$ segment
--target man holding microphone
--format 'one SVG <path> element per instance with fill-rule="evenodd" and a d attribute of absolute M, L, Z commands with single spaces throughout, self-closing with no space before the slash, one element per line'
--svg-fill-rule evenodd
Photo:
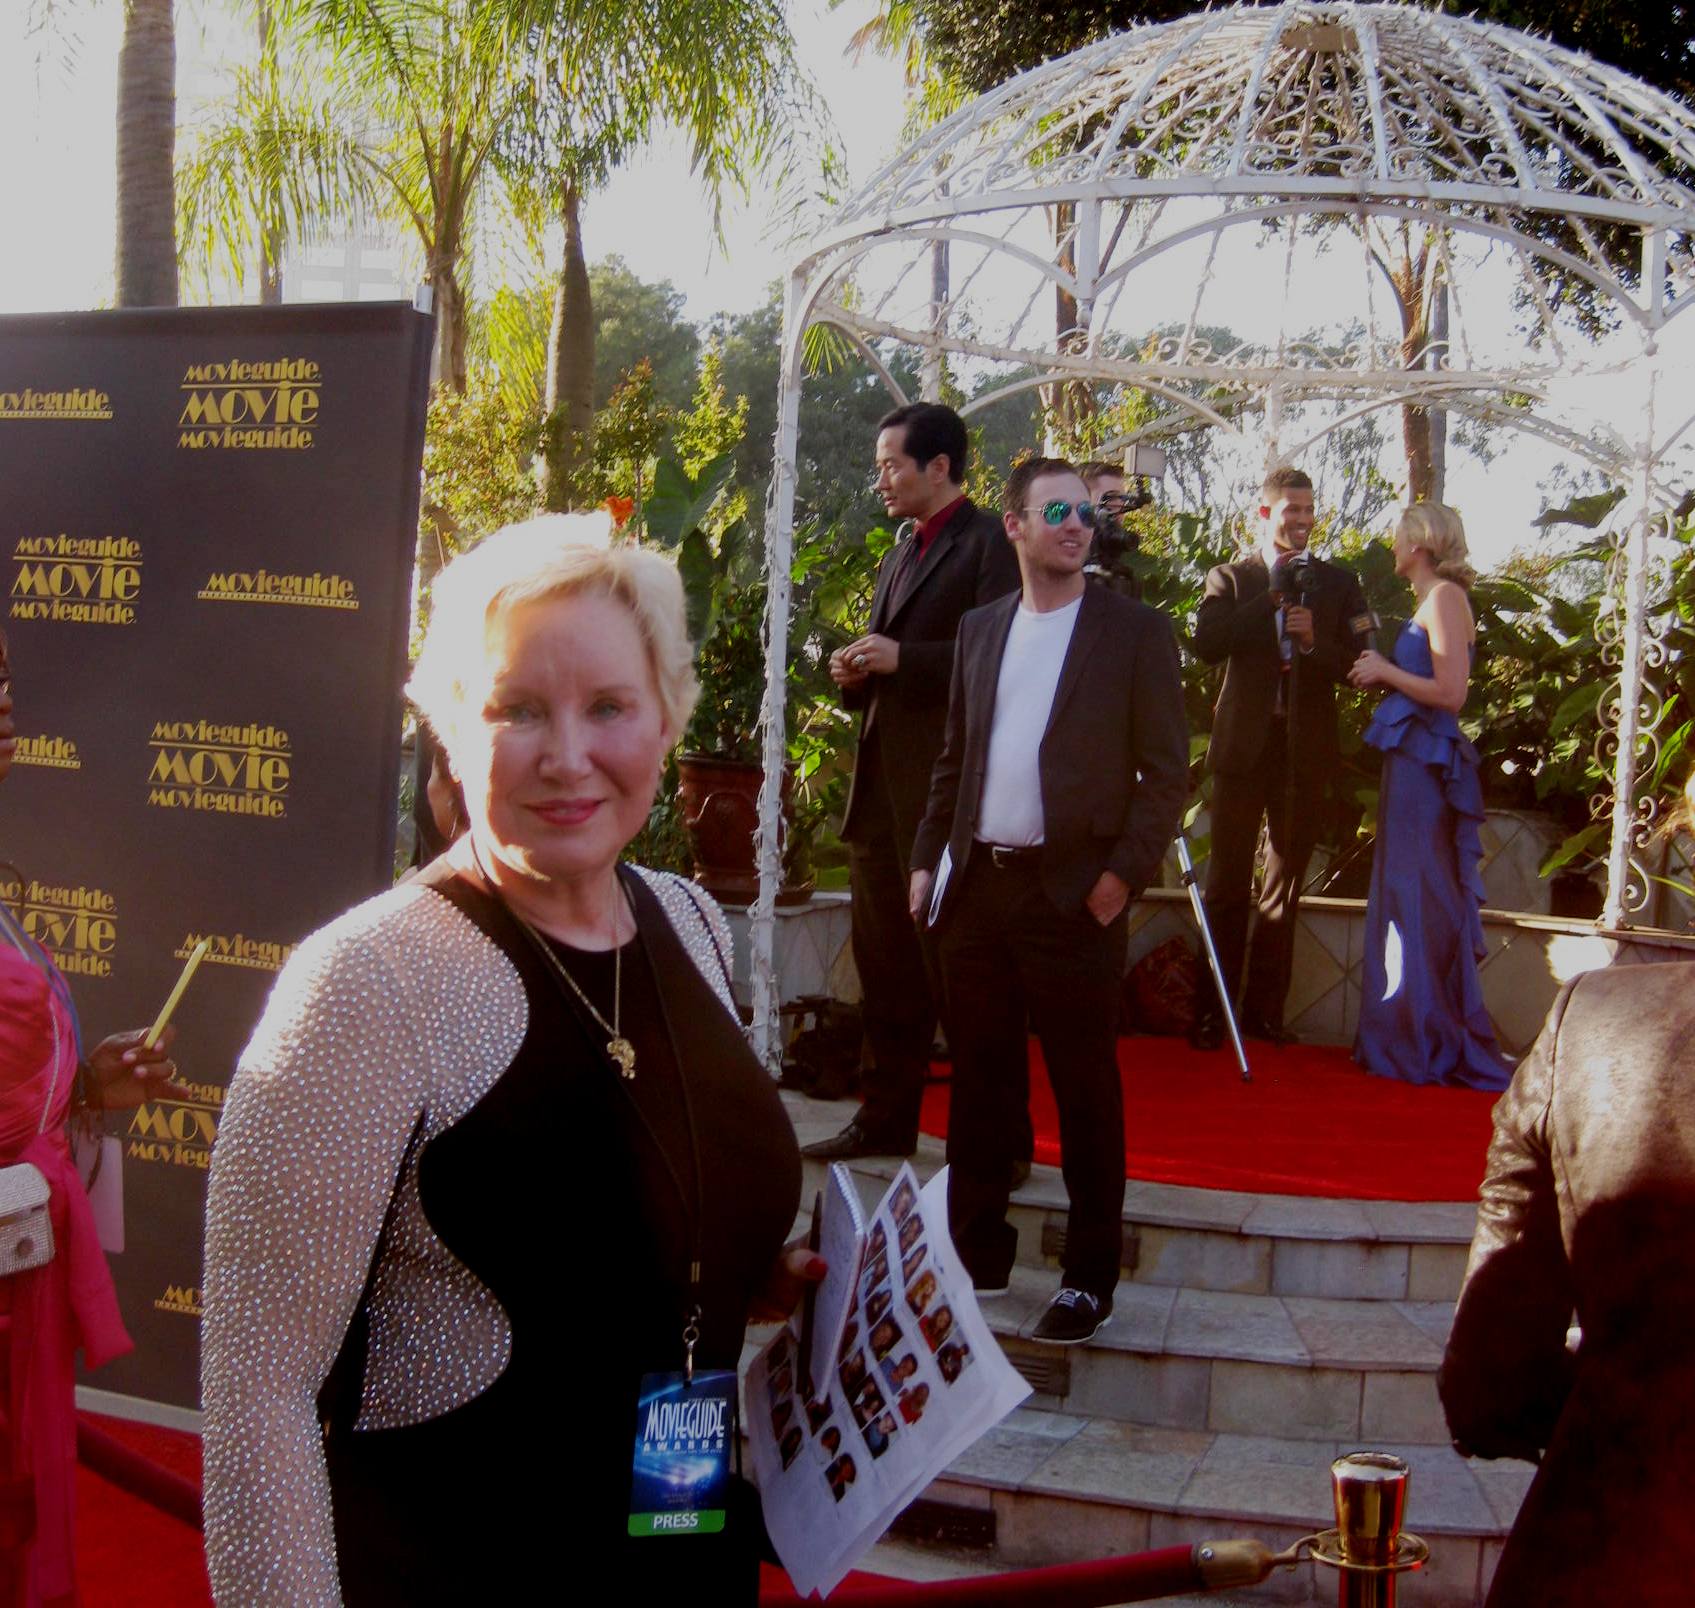
<path fill-rule="evenodd" d="M 1304 471 L 1288 466 L 1272 470 L 1261 485 L 1258 550 L 1252 556 L 1211 569 L 1197 616 L 1193 646 L 1205 663 L 1225 665 L 1207 756 L 1213 782 L 1206 906 L 1222 973 L 1233 1000 L 1240 984 L 1242 1032 L 1277 1044 L 1292 1039 L 1283 1024 L 1302 879 L 1314 844 L 1323 796 L 1339 762 L 1335 690 L 1356 657 L 1355 624 L 1369 613 L 1359 583 L 1350 570 L 1311 556 L 1307 548 L 1315 518 L 1313 485 Z M 1197 1049 L 1215 1049 L 1224 1040 L 1222 1005 L 1209 988 L 1191 1038 Z M 1268 824 L 1268 844 L 1251 951 L 1247 939 L 1255 854 L 1262 817 Z"/>

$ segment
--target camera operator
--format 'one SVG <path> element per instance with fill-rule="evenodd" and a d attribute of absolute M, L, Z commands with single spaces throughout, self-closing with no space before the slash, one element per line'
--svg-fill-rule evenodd
<path fill-rule="evenodd" d="M 1143 486 L 1130 489 L 1122 465 L 1099 460 L 1083 464 L 1078 471 L 1096 508 L 1095 531 L 1085 568 L 1088 577 L 1136 600 L 1142 596 L 1141 584 L 1128 561 L 1138 550 L 1137 536 L 1123 523 L 1126 514 L 1148 505 L 1153 499 Z"/>

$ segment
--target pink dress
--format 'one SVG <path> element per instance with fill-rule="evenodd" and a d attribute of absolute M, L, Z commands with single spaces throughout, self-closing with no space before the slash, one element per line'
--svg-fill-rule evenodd
<path fill-rule="evenodd" d="M 49 1264 L 0 1280 L 0 1371 L 3 1375 L 4 1424 L 0 1428 L 0 1525 L 9 1537 L 14 1516 L 27 1516 L 29 1487 L 34 1487 L 34 1531 L 23 1588 L 17 1599 L 33 1608 L 77 1602 L 74 1568 L 74 1507 L 76 1439 L 74 1364 L 78 1348 L 91 1368 L 131 1350 L 84 1187 L 71 1159 L 66 1123 L 77 1061 L 76 1028 L 68 993 L 46 955 L 26 956 L 0 935 L 0 1166 L 27 1160 L 48 1180 L 55 1253 Z"/>

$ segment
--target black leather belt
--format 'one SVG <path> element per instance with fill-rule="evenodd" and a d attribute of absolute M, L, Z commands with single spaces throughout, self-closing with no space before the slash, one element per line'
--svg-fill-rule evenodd
<path fill-rule="evenodd" d="M 985 843 L 979 845 L 987 851 L 990 862 L 996 869 L 1003 870 L 1034 863 L 1040 857 L 1041 845 L 1013 846 Z"/>

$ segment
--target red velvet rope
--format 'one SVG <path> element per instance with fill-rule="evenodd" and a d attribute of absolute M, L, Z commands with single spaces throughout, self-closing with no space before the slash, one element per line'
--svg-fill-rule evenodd
<path fill-rule="evenodd" d="M 1206 1589 L 1194 1566 L 1191 1546 L 1177 1546 L 1133 1555 L 1037 1569 L 931 1582 L 855 1582 L 833 1595 L 842 1600 L 863 1600 L 884 1608 L 1096 1608 Z M 78 1414 L 76 1455 L 83 1465 L 118 1488 L 198 1530 L 203 1527 L 199 1484 L 153 1462 Z M 787 1585 L 761 1593 L 760 1608 L 787 1608 L 801 1601 Z"/>
<path fill-rule="evenodd" d="M 157 1464 L 90 1422 L 87 1417 L 79 1413 L 77 1421 L 77 1458 L 82 1465 L 120 1489 L 198 1530 L 202 1528 L 201 1491 L 198 1483 Z"/>
<path fill-rule="evenodd" d="M 1191 1546 L 1176 1546 L 1134 1555 L 1007 1573 L 921 1583 L 890 1582 L 885 1585 L 857 1584 L 832 1594 L 832 1599 L 872 1602 L 879 1608 L 1032 1608 L 1101 1608 L 1105 1605 L 1148 1600 L 1206 1588 L 1194 1566 Z M 760 1608 L 786 1608 L 800 1601 L 789 1587 L 761 1595 Z"/>

